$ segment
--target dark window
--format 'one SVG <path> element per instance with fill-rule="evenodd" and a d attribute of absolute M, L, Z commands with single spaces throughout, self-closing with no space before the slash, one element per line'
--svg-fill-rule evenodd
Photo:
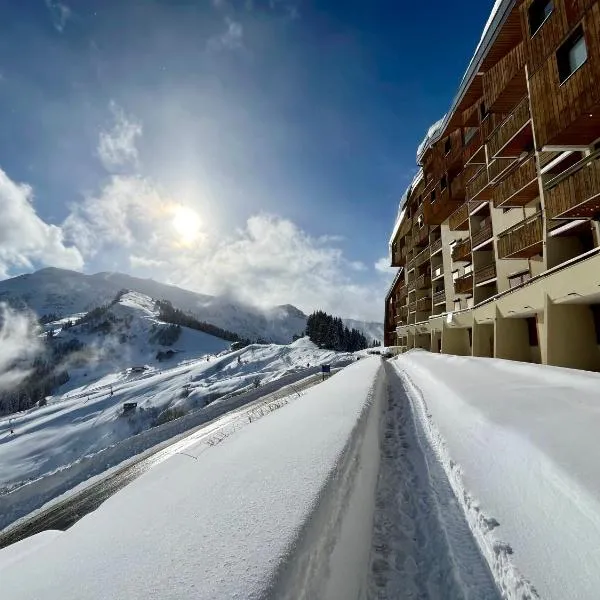
<path fill-rule="evenodd" d="M 580 25 L 562 45 L 556 53 L 559 77 L 561 84 L 565 81 L 580 67 L 587 61 L 587 48 L 582 26 Z"/>
<path fill-rule="evenodd" d="M 447 180 L 446 176 L 443 176 L 441 180 L 441 189 L 443 190 L 447 188 Z"/>
<path fill-rule="evenodd" d="M 469 342 L 469 346 L 472 347 L 472 328 L 468 328 L 467 330 L 468 332 Z"/>
<path fill-rule="evenodd" d="M 451 139 L 452 138 L 448 137 L 445 142 L 444 148 L 444 152 L 446 155 L 450 152 L 452 147 Z"/>
<path fill-rule="evenodd" d="M 600 304 L 590 305 L 593 314 L 595 330 L 597 343 L 600 345 Z"/>
<path fill-rule="evenodd" d="M 530 5 L 528 12 L 530 35 L 533 36 L 538 30 L 553 11 L 553 4 L 552 0 L 536 0 Z"/>
<path fill-rule="evenodd" d="M 488 112 L 484 102 L 483 101 L 480 105 L 480 116 L 482 122 L 488 115 Z"/>
<path fill-rule="evenodd" d="M 434 202 L 436 198 L 436 194 L 435 190 L 433 190 L 430 196 L 431 202 Z"/>
<path fill-rule="evenodd" d="M 539 345 L 537 327 L 537 322 L 535 317 L 526 318 L 528 329 L 529 345 L 533 347 L 537 347 Z"/>

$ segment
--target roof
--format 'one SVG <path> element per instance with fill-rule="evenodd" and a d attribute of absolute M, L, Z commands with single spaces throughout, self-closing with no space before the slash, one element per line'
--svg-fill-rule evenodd
<path fill-rule="evenodd" d="M 419 147 L 417 153 L 417 163 L 421 162 L 424 152 L 434 143 L 440 139 L 457 107 L 474 79 L 479 73 L 479 68 L 489 49 L 493 44 L 502 26 L 510 14 L 515 5 L 517 0 L 495 0 L 491 13 L 485 26 L 479 43 L 463 77 L 458 91 L 454 98 L 450 109 L 442 120 L 434 124 Z"/>

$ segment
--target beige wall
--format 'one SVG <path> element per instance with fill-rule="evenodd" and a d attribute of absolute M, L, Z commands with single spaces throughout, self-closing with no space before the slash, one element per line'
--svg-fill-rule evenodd
<path fill-rule="evenodd" d="M 531 351 L 526 320 L 519 318 L 505 318 L 501 316 L 500 312 L 497 312 L 494 335 L 495 357 L 505 359 L 527 362 L 531 362 Z"/>
<path fill-rule="evenodd" d="M 481 324 L 475 323 L 473 327 L 473 356 L 482 357 L 494 357 L 494 323 L 489 323 Z"/>
<path fill-rule="evenodd" d="M 451 354 L 462 356 L 471 356 L 471 347 L 469 341 L 468 328 L 449 327 L 445 327 L 442 332 L 442 353 Z"/>

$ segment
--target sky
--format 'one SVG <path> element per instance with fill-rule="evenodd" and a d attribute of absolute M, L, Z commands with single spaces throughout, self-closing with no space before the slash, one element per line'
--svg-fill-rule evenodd
<path fill-rule="evenodd" d="M 446 112 L 478 41 L 493 0 L 462 0 L 460 9 L 446 0 L 416 3 L 393 0 L 21 0 L 0 2 L 0 280 L 51 265 L 85 272 L 120 271 L 210 294 L 227 294 L 258 305 L 293 304 L 307 312 L 319 308 L 347 317 L 382 321 L 384 295 L 393 275 L 388 258 L 388 244 L 400 197 L 416 172 L 415 151 L 430 124 Z"/>

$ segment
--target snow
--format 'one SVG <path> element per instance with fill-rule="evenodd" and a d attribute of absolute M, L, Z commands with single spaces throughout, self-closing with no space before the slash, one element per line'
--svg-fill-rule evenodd
<path fill-rule="evenodd" d="M 251 424 L 211 448 L 192 446 L 141 476 L 67 531 L 23 557 L 13 557 L 14 546 L 0 551 L 0 562 L 11 560 L 10 567 L 0 571 L 3 595 L 12 600 L 38 598 L 50 600 L 122 598 L 139 599 L 323 597 L 332 576 L 329 557 L 336 557 L 337 539 L 346 539 L 347 529 L 340 522 L 344 512 L 346 489 L 359 474 L 375 473 L 377 469 L 356 469 L 359 464 L 349 449 L 365 421 L 377 425 L 378 419 L 371 419 L 377 378 L 381 367 L 380 358 L 363 359 L 279 410 Z M 346 576 L 346 585 L 360 577 L 353 565 L 331 560 Z M 353 526 L 370 528 L 370 520 L 360 517 Z M 349 549 L 360 544 L 344 544 Z"/>
<path fill-rule="evenodd" d="M 413 351 L 393 361 L 413 398 L 416 411 L 439 458 L 443 463 L 453 487 L 485 556 L 506 598 L 596 599 L 600 588 L 600 489 L 598 432 L 600 428 L 600 408 L 598 404 L 599 374 L 500 360 L 445 356 Z"/>
<path fill-rule="evenodd" d="M 418 147 L 417 152 L 417 162 L 419 162 L 420 158 L 431 141 L 435 139 L 441 129 L 445 119 L 446 115 L 443 116 L 443 117 L 434 123 L 430 126 L 425 137 Z"/>

